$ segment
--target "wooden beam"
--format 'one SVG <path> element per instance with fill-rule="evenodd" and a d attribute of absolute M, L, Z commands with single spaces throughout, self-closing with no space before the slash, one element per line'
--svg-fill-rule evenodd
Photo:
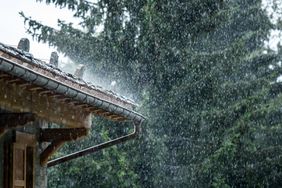
<path fill-rule="evenodd" d="M 0 77 L 0 80 L 5 80 L 3 81 L 7 80 L 7 77 Z"/>
<path fill-rule="evenodd" d="M 101 109 L 96 109 L 98 110 L 94 110 L 94 114 L 95 113 L 99 115 L 99 113 L 101 113 L 105 112 L 105 111 Z"/>
<path fill-rule="evenodd" d="M 76 105 L 76 107 L 85 108 L 90 106 L 88 104 L 84 104 L 80 103 Z"/>
<path fill-rule="evenodd" d="M 97 108 L 92 106 L 88 106 L 88 107 L 83 108 L 88 111 L 92 111 L 97 110 Z"/>
<path fill-rule="evenodd" d="M 40 138 L 39 138 L 41 142 L 49 142 L 57 140 L 68 141 L 76 140 L 79 138 L 87 135 L 89 131 L 89 129 L 85 128 L 48 128 L 46 129 L 41 129 L 40 132 Z"/>
<path fill-rule="evenodd" d="M 107 118 L 111 119 L 112 120 L 116 118 L 119 118 L 120 116 L 114 114 L 110 114 L 106 116 L 108 117 Z"/>
<path fill-rule="evenodd" d="M 45 90 L 41 87 L 36 87 L 38 86 L 29 88 L 30 91 L 43 91 Z"/>
<path fill-rule="evenodd" d="M 9 84 L 10 82 L 10 84 L 15 83 L 20 83 L 23 81 L 21 79 L 17 78 L 12 78 L 7 81 L 5 82 Z"/>
<path fill-rule="evenodd" d="M 7 82 L 7 81 L 11 79 L 11 77 L 1 77 L 0 80 Z"/>
<path fill-rule="evenodd" d="M 112 120 L 117 121 L 124 121 L 128 119 L 123 117 L 119 116 L 121 117 L 113 118 L 112 119 Z"/>
<path fill-rule="evenodd" d="M 54 92 L 49 90 L 45 90 L 38 93 L 40 95 L 50 94 Z"/>
<path fill-rule="evenodd" d="M 4 128 L 0 128 L 0 139 L 3 134 L 4 136 L 5 130 Z"/>
<path fill-rule="evenodd" d="M 45 166 L 47 164 L 48 160 L 52 154 L 53 155 L 64 143 L 64 141 L 60 140 L 58 141 L 53 141 L 40 155 L 40 162 L 42 166 Z"/>
<path fill-rule="evenodd" d="M 61 94 L 56 94 L 54 93 L 51 97 L 56 99 L 62 96 Z"/>
<path fill-rule="evenodd" d="M 10 77 L 10 76 L 1 72 L 0 74 L 0 78 L 9 77 Z"/>
<path fill-rule="evenodd" d="M 81 104 L 77 101 L 71 101 L 67 103 L 72 106 L 77 106 L 75 105 Z"/>
<path fill-rule="evenodd" d="M 15 134 L 15 142 L 19 143 L 23 143 L 26 144 L 26 145 L 31 147 L 35 147 L 37 142 L 36 137 L 35 135 L 22 132 L 16 131 Z"/>
<path fill-rule="evenodd" d="M 19 84 L 19 87 L 26 87 L 32 85 L 29 83 L 23 83 Z"/>
<path fill-rule="evenodd" d="M 112 113 L 110 112 L 104 111 L 106 112 L 97 113 L 98 115 L 103 116 L 108 116 Z"/>
<path fill-rule="evenodd" d="M 31 113 L 0 113 L 0 128 L 5 129 L 18 127 L 16 126 L 22 126 L 26 124 L 35 120 L 35 115 Z"/>

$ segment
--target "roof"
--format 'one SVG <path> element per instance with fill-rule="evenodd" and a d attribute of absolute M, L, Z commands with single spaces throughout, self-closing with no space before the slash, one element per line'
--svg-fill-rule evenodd
<path fill-rule="evenodd" d="M 44 101 L 48 100 L 44 108 L 48 107 L 49 103 L 56 104 L 49 101 L 54 98 L 59 99 L 61 103 L 66 103 L 70 106 L 79 107 L 81 110 L 108 118 L 112 120 L 121 120 L 119 121 L 128 120 L 141 121 L 145 118 L 140 114 L 134 111 L 136 104 L 132 101 L 121 96 L 113 92 L 87 82 L 71 74 L 67 73 L 52 65 L 38 59 L 34 58 L 32 54 L 16 48 L 0 43 L 0 79 L 6 79 L 6 83 L 14 83 L 32 87 L 29 91 L 37 91 L 37 95 L 41 95 L 46 97 L 46 99 L 39 99 Z M 8 105 L 12 107 L 12 104 Z M 0 105 L 1 107 L 1 100 Z"/>

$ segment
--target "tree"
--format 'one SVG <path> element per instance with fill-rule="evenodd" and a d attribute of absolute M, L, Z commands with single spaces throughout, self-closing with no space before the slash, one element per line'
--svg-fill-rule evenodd
<path fill-rule="evenodd" d="M 95 4 L 84 1 L 69 1 L 47 0 L 46 2 L 71 9 L 76 17 L 82 18 L 83 31 L 73 28 L 71 24 L 59 21 L 60 31 L 43 25 L 23 15 L 29 27 L 28 31 L 38 40 L 54 46 L 77 62 L 86 63 L 96 75 L 109 75 L 109 80 L 116 79 L 121 83 L 121 90 L 130 88 L 142 102 L 141 111 L 148 115 L 149 121 L 141 138 L 134 143 L 138 145 L 136 150 L 126 154 L 141 180 L 141 185 L 145 187 L 195 187 L 274 186 L 281 185 L 281 139 L 278 134 L 281 130 L 280 111 L 280 84 L 275 81 L 281 73 L 279 63 L 281 59 L 280 55 L 266 48 L 264 44 L 271 29 L 275 27 L 261 8 L 261 0 L 225 1 L 194 0 L 185 2 L 179 1 L 115 1 L 99 0 Z M 101 23 L 105 28 L 100 34 L 94 31 Z M 129 146 L 127 151 L 135 146 Z"/>
<path fill-rule="evenodd" d="M 48 183 L 48 187 L 58 187 L 62 188 L 77 187 L 137 187 L 139 186 L 137 174 L 134 171 L 126 155 L 123 150 L 124 146 L 120 147 L 113 146 L 113 147 L 106 149 L 91 155 L 87 155 L 83 157 L 48 169 L 48 174 L 49 178 Z M 101 118 L 97 118 L 93 120 L 94 127 L 93 127 L 90 135 L 85 139 L 71 143 L 66 144 L 59 152 L 56 157 L 68 154 L 109 140 L 112 136 L 108 127 L 113 125 L 110 121 L 106 121 Z"/>

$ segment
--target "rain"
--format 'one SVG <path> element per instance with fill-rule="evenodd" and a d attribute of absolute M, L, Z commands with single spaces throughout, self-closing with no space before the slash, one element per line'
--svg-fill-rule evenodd
<path fill-rule="evenodd" d="M 50 65 L 48 61 L 37 59 L 36 54 L 16 52 L 16 56 L 26 58 L 41 68 L 78 85 L 75 89 L 76 96 L 62 91 L 69 98 L 60 100 L 71 105 L 68 111 L 60 102 L 52 114 L 67 113 L 58 115 L 68 124 L 68 114 L 74 122 L 87 117 L 90 125 L 86 137 L 71 132 L 69 141 L 61 145 L 52 156 L 51 161 L 82 150 L 138 132 L 133 138 L 98 151 L 55 166 L 48 167 L 46 172 L 47 184 L 42 187 L 58 188 L 83 187 L 131 187 L 141 188 L 162 187 L 191 188 L 214 187 L 282 187 L 282 73 L 281 69 L 282 55 L 282 2 L 274 0 L 207 0 L 165 1 L 149 0 L 144 1 L 128 0 L 33 0 L 38 4 L 68 12 L 73 18 L 60 17 L 54 25 L 46 24 L 39 19 L 49 15 L 42 15 L 38 18 L 29 11 L 19 11 L 18 16 L 22 22 L 26 33 L 34 42 L 48 46 L 59 55 L 58 66 Z M 103 93 L 107 96 L 96 103 L 92 108 L 71 100 L 80 100 L 77 94 L 81 88 L 87 88 L 85 102 L 89 98 L 94 101 L 91 90 Z M 50 121 L 44 128 L 59 130 L 59 123 Z M 137 126 L 135 116 L 142 118 L 141 132 Z M 0 43 L 0 49 L 9 51 L 9 45 Z M 102 110 L 93 109 L 101 101 Z M 118 109 L 129 114 L 124 119 Z M 79 112 L 80 107 L 85 111 Z"/>

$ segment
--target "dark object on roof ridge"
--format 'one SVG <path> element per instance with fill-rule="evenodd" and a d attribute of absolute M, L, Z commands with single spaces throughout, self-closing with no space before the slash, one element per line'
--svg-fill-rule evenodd
<path fill-rule="evenodd" d="M 51 64 L 49 64 L 41 60 L 34 58 L 32 54 L 23 51 L 4 44 L 0 42 L 0 51 L 3 51 L 8 54 L 21 60 L 38 67 L 51 73 L 62 77 L 67 80 L 79 85 L 90 89 L 97 90 L 115 98 L 121 101 L 124 101 L 134 106 L 138 106 L 137 105 L 134 101 L 128 99 L 113 92 L 109 92 L 101 87 L 96 85 L 90 84 L 74 75 L 69 74 L 64 72 L 57 67 Z"/>
<path fill-rule="evenodd" d="M 52 52 L 51 55 L 50 59 L 49 64 L 54 65 L 56 67 L 58 67 L 58 61 L 59 57 L 57 53 L 58 52 Z"/>
<path fill-rule="evenodd" d="M 85 71 L 85 65 L 81 64 L 80 63 L 77 67 L 75 72 L 74 75 L 81 79 L 82 79 Z"/>
<path fill-rule="evenodd" d="M 29 52 L 30 48 L 30 43 L 28 39 L 26 38 L 21 38 L 18 44 L 17 48 L 26 52 Z"/>

